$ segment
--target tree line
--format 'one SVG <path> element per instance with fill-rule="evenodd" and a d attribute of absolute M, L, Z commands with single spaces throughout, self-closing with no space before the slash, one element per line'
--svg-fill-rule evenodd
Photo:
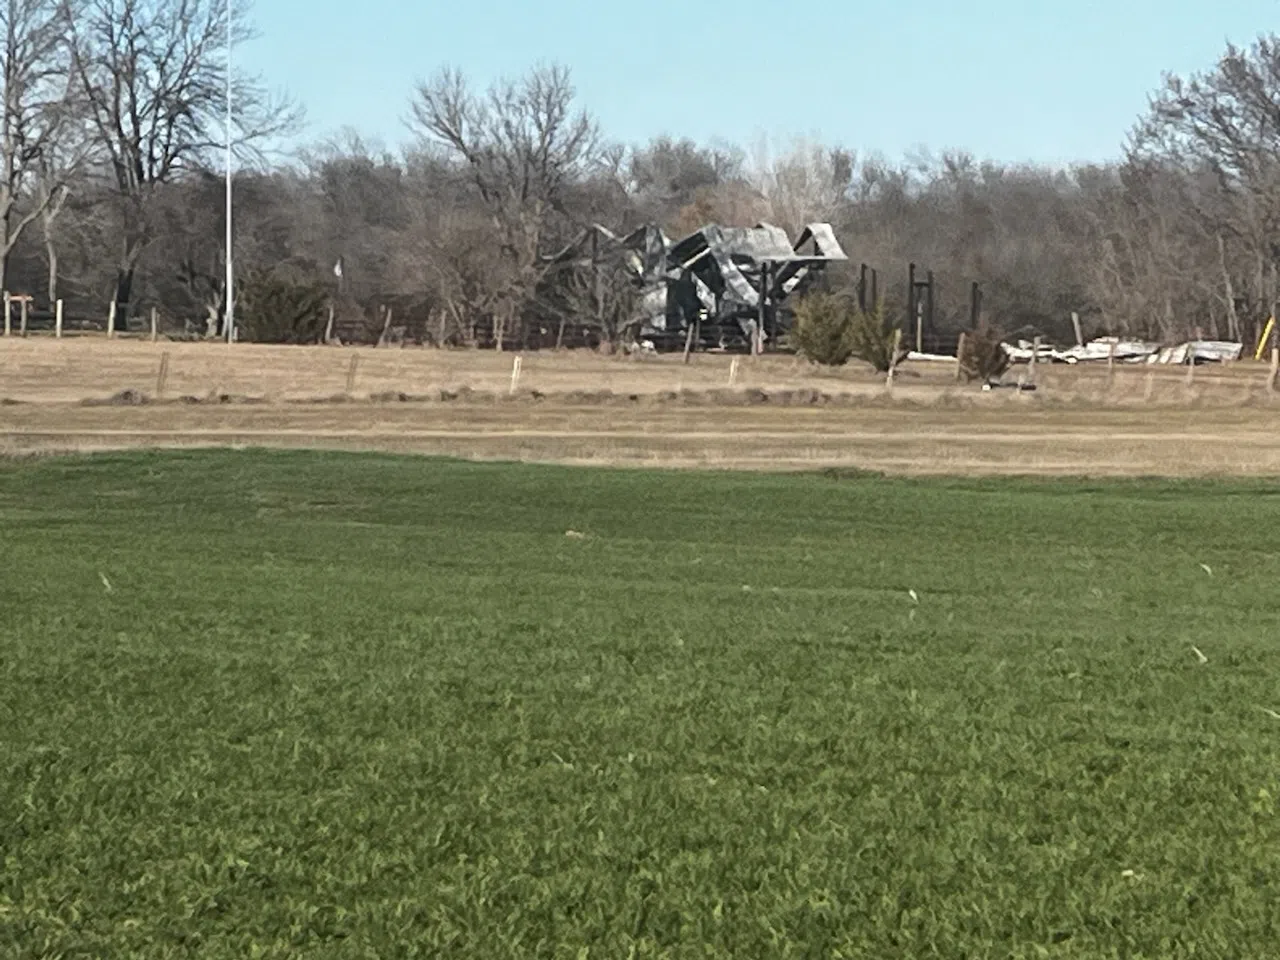
<path fill-rule="evenodd" d="M 395 152 L 346 132 L 302 150 L 280 152 L 300 128 L 301 109 L 248 75 L 232 76 L 238 288 L 244 335 L 263 340 L 313 341 L 332 326 L 344 340 L 396 337 L 440 345 L 537 347 L 576 342 L 618 343 L 636 335 L 636 301 L 624 278 L 600 278 L 576 257 L 556 257 L 595 223 L 621 234 L 652 222 L 676 238 L 707 223 L 746 226 L 768 220 L 795 234 L 809 221 L 831 221 L 852 262 L 824 278 L 835 289 L 856 285 L 861 262 L 876 268 L 886 313 L 905 312 L 907 263 L 932 271 L 937 281 L 937 333 L 968 326 L 970 283 L 982 283 L 984 316 L 1006 333 L 1073 339 L 1071 314 L 1079 314 L 1087 330 L 1169 341 L 1196 335 L 1252 341 L 1276 307 L 1280 256 L 1280 40 L 1265 35 L 1246 47 L 1231 46 L 1199 75 L 1165 77 L 1114 162 L 1068 167 L 999 164 L 956 151 L 892 161 L 846 146 L 801 142 L 776 151 L 663 137 L 621 146 L 581 107 L 568 70 L 546 65 L 480 90 L 457 71 L 442 70 L 407 93 L 408 144 Z M 157 306 L 169 328 L 220 337 L 225 319 L 222 179 L 228 14 L 226 0 L 1 0 L 3 116 L 0 132 L 0 279 L 5 290 L 33 296 L 38 310 L 64 298 L 72 315 L 105 317 L 113 300 L 119 325 Z M 247 20 L 229 24 L 237 42 L 251 35 Z"/>

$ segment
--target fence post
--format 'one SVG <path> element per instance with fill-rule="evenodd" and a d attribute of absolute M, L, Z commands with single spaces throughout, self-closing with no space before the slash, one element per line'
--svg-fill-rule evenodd
<path fill-rule="evenodd" d="M 1033 341 L 1033 345 L 1032 354 L 1029 366 L 1029 373 L 1027 382 L 1034 385 L 1036 382 L 1036 378 L 1038 359 L 1038 355 L 1041 345 L 1041 337 L 1036 336 Z"/>
<path fill-rule="evenodd" d="M 1273 394 L 1276 390 L 1277 379 L 1280 374 L 1280 348 L 1273 347 L 1271 351 L 1270 376 L 1268 382 L 1268 389 Z"/>
<path fill-rule="evenodd" d="M 1115 369 L 1115 365 L 1116 343 L 1113 339 L 1109 345 L 1108 358 L 1108 386 L 1114 383 Z"/>
<path fill-rule="evenodd" d="M 167 382 L 169 367 L 170 356 L 168 350 L 162 353 L 157 375 L 156 392 L 156 398 L 159 399 L 163 396 Z"/>
<path fill-rule="evenodd" d="M 1189 389 L 1194 383 L 1195 375 L 1195 351 L 1194 344 L 1188 345 L 1188 357 L 1187 355 L 1188 369 L 1186 379 L 1186 385 Z"/>
<path fill-rule="evenodd" d="M 64 304 L 62 299 L 57 299 L 55 306 L 55 338 L 62 339 L 64 319 Z"/>
<path fill-rule="evenodd" d="M 117 312 L 117 303 L 114 298 L 110 305 L 107 331 L 106 335 L 109 340 L 115 336 L 115 327 Z"/>
<path fill-rule="evenodd" d="M 12 305 L 11 296 L 8 291 L 4 291 L 4 328 L 3 333 L 5 337 L 11 336 L 12 313 Z"/>
<path fill-rule="evenodd" d="M 152 306 L 150 313 L 150 338 L 152 342 L 156 342 L 158 338 L 158 307 Z"/>
<path fill-rule="evenodd" d="M 512 372 L 511 375 L 509 392 L 512 396 L 517 392 L 521 375 L 522 367 L 522 357 L 518 354 L 513 360 Z"/>
<path fill-rule="evenodd" d="M 964 376 L 964 351 L 967 335 L 965 331 L 960 332 L 956 350 L 956 360 L 957 364 L 956 371 L 956 379 L 958 382 L 963 380 Z"/>
<path fill-rule="evenodd" d="M 28 330 L 28 317 L 30 298 L 26 297 L 21 300 L 20 313 L 20 336 L 26 339 Z"/>
<path fill-rule="evenodd" d="M 901 329 L 896 329 L 894 339 L 886 381 L 886 389 L 891 390 L 894 383 L 898 356 L 901 347 L 902 333 Z"/>
<path fill-rule="evenodd" d="M 354 391 L 359 361 L 359 354 L 353 354 L 349 364 L 346 381 L 346 394 L 351 395 Z"/>

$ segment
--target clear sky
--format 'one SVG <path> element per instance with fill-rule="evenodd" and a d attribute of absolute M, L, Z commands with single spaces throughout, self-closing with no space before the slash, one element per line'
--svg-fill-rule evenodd
<path fill-rule="evenodd" d="M 256 0 L 252 15 L 261 36 L 240 53 L 249 67 L 305 104 L 309 123 L 302 140 L 315 140 L 347 127 L 394 147 L 408 139 L 403 120 L 415 82 L 445 65 L 459 66 L 480 85 L 544 61 L 570 66 L 583 104 L 596 114 L 610 138 L 635 143 L 657 134 L 732 141 L 748 149 L 763 139 L 781 144 L 799 135 L 896 158 L 918 147 L 967 149 L 986 159 L 1059 163 L 1114 158 L 1163 71 L 1186 73 L 1211 67 L 1228 40 L 1246 44 L 1260 32 L 1280 31 L 1280 0 L 785 0 Z"/>

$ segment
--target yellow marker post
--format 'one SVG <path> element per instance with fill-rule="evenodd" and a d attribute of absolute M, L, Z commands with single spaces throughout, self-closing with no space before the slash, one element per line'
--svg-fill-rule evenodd
<path fill-rule="evenodd" d="M 1276 323 L 1276 317 L 1270 317 L 1262 335 L 1258 343 L 1255 355 L 1255 361 L 1260 361 L 1263 355 Z"/>

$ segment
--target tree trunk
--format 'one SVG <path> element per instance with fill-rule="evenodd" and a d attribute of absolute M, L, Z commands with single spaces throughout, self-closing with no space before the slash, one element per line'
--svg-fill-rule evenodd
<path fill-rule="evenodd" d="M 47 278 L 47 290 L 51 310 L 57 302 L 58 298 L 59 262 L 55 243 L 51 235 L 46 232 L 45 241 L 48 269 Z"/>
<path fill-rule="evenodd" d="M 499 352 L 503 351 L 506 318 L 505 309 L 495 312 L 493 332 L 495 344 L 495 349 Z"/>
<path fill-rule="evenodd" d="M 115 302 L 116 306 L 114 332 L 127 332 L 130 300 L 133 286 L 135 270 L 133 266 L 118 268 L 115 289 Z"/>
<path fill-rule="evenodd" d="M 1228 337 L 1234 340 L 1240 340 L 1240 326 L 1235 304 L 1235 290 L 1233 281 L 1227 264 L 1225 240 L 1220 233 L 1217 238 L 1220 268 L 1224 287 L 1224 297 L 1226 304 L 1228 331 Z"/>

